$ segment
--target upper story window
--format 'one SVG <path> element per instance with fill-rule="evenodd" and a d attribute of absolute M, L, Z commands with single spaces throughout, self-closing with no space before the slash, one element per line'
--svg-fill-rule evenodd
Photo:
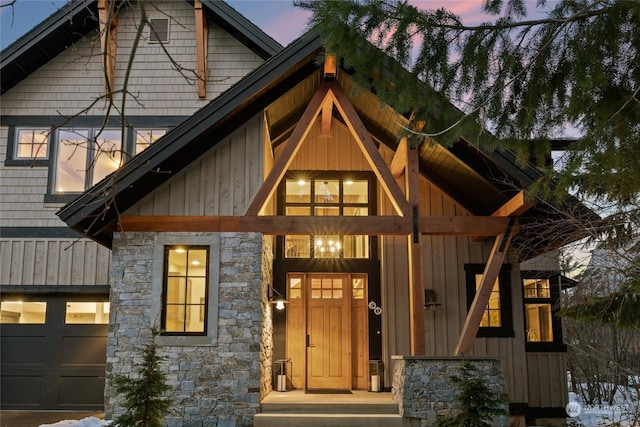
<path fill-rule="evenodd" d="M 496 280 L 493 285 L 491 294 L 489 300 L 482 317 L 477 337 L 514 337 L 512 321 L 509 266 L 504 265 L 502 268 Z M 484 269 L 484 265 L 480 264 L 469 264 L 465 266 L 467 285 L 467 306 L 470 308 L 481 281 Z"/>
<path fill-rule="evenodd" d="M 207 285 L 209 277 L 209 248 L 198 246 L 170 246 L 165 248 L 165 266 L 164 289 L 162 301 L 162 333 L 169 335 L 207 335 Z"/>
<path fill-rule="evenodd" d="M 119 129 L 101 129 L 87 128 L 83 129 L 67 128 L 62 128 L 57 131 L 58 142 L 55 159 L 55 165 L 53 187 L 53 193 L 81 192 L 95 184 L 122 165 L 122 136 Z"/>
<path fill-rule="evenodd" d="M 155 129 L 150 128 L 146 129 L 135 129 L 135 147 L 134 154 L 138 154 L 146 149 L 158 139 L 166 134 L 166 129 Z"/>
<path fill-rule="evenodd" d="M 48 144 L 50 129 L 48 128 L 37 128 L 31 129 L 20 128 L 16 130 L 14 158 L 17 160 L 39 160 L 48 158 Z"/>
<path fill-rule="evenodd" d="M 333 172 L 320 173 L 304 172 L 289 172 L 280 187 L 280 195 L 279 214 L 291 216 L 368 216 L 375 212 L 375 207 L 371 177 L 361 173 Z M 284 235 L 284 258 L 350 258 L 362 259 L 371 257 L 370 237 L 365 235 L 316 234 L 318 235 Z"/>

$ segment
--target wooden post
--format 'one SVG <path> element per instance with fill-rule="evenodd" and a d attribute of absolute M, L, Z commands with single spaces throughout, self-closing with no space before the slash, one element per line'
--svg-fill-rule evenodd
<path fill-rule="evenodd" d="M 197 66 L 197 90 L 199 98 L 206 98 L 207 59 L 207 49 L 208 33 L 206 20 L 202 6 L 201 0 L 195 0 L 194 3 L 195 19 Z"/>
<path fill-rule="evenodd" d="M 405 171 L 406 194 L 408 202 L 412 209 L 413 223 L 413 230 L 408 236 L 408 258 L 409 280 L 411 351 L 411 355 L 425 355 L 425 331 L 423 269 L 421 245 L 421 234 L 419 228 L 420 200 L 418 148 L 408 148 L 407 153 L 407 161 Z"/>

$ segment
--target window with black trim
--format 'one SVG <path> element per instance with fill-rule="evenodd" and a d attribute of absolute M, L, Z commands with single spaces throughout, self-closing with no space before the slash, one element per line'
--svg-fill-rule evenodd
<path fill-rule="evenodd" d="M 482 318 L 477 336 L 480 337 L 511 337 L 515 336 L 513 328 L 511 303 L 510 282 L 510 265 L 503 265 L 497 278 L 493 285 L 492 292 Z M 465 264 L 467 292 L 467 308 L 470 308 L 480 283 L 485 266 L 484 264 Z"/>
<path fill-rule="evenodd" d="M 209 274 L 209 246 L 165 246 L 164 279 L 162 302 L 162 323 L 161 327 L 163 335 L 207 335 L 207 319 L 208 297 L 207 293 Z"/>
<path fill-rule="evenodd" d="M 367 216 L 375 214 L 375 198 L 371 175 L 367 173 L 336 171 L 327 172 L 309 171 L 288 171 L 279 189 L 279 214 L 290 216 Z M 371 237 L 364 235 L 350 235 L 318 234 L 316 235 L 287 235 L 283 237 L 284 258 L 343 259 L 367 259 L 371 257 Z"/>
<path fill-rule="evenodd" d="M 561 323 L 557 313 L 559 309 L 560 285 L 555 283 L 558 275 L 546 275 L 536 272 L 522 271 L 522 283 L 525 320 L 525 331 L 526 349 L 530 351 L 562 351 L 564 346 L 562 342 Z"/>
<path fill-rule="evenodd" d="M 14 160 L 39 160 L 48 159 L 48 145 L 50 129 L 48 128 L 17 128 L 15 132 L 15 141 Z"/>

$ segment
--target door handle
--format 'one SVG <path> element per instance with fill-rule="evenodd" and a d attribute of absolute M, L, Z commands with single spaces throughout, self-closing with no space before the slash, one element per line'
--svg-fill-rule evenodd
<path fill-rule="evenodd" d="M 310 343 L 310 335 L 307 334 L 306 337 L 306 346 L 309 347 L 315 347 L 315 345 L 311 344 Z"/>

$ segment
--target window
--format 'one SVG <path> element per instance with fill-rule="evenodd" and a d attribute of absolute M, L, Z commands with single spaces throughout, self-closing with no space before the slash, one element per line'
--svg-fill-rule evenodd
<path fill-rule="evenodd" d="M 17 160 L 31 160 L 48 159 L 48 144 L 50 129 L 46 128 L 40 128 L 38 129 L 16 129 L 15 146 L 15 153 L 14 158 Z"/>
<path fill-rule="evenodd" d="M 122 165 L 122 137 L 119 129 L 96 129 L 88 128 L 84 129 L 62 128 L 57 131 L 57 145 L 53 185 L 53 193 L 81 192 L 95 184 Z"/>
<path fill-rule="evenodd" d="M 166 134 L 166 129 L 136 129 L 135 132 L 135 147 L 134 154 L 138 154 L 146 149 L 158 139 Z"/>
<path fill-rule="evenodd" d="M 47 304 L 46 302 L 20 301 L 2 301 L 0 304 L 0 324 L 45 324 Z"/>
<path fill-rule="evenodd" d="M 512 321 L 510 286 L 510 267 L 507 265 L 503 265 L 498 277 L 494 283 L 491 294 L 483 315 L 477 337 L 512 337 L 515 335 L 513 330 Z M 485 266 L 481 264 L 469 264 L 465 266 L 467 282 L 467 307 L 470 308 L 480 283 Z"/>
<path fill-rule="evenodd" d="M 106 302 L 74 301 L 66 301 L 65 320 L 65 324 L 109 324 L 109 316 L 110 304 Z"/>
<path fill-rule="evenodd" d="M 165 250 L 165 276 L 162 306 L 162 334 L 197 335 L 206 335 L 207 315 L 207 300 L 209 252 L 207 247 L 191 246 L 167 246 Z"/>
<path fill-rule="evenodd" d="M 540 273 L 523 271 L 522 276 L 523 296 L 525 316 L 525 330 L 526 348 L 530 351 L 562 351 L 564 346 L 562 342 L 560 321 L 556 314 L 559 302 L 559 290 L 552 287 L 553 277 L 544 277 Z"/>
<path fill-rule="evenodd" d="M 371 184 L 369 178 L 357 173 L 352 176 L 344 172 L 330 172 L 323 174 L 308 172 L 289 172 L 283 181 L 279 191 L 281 203 L 279 209 L 279 214 L 290 216 L 366 216 L 375 211 Z M 290 235 L 284 236 L 284 258 L 314 258 L 318 259 L 337 258 L 366 259 L 370 257 L 370 237 L 363 235 L 347 235 L 343 236 L 322 234 L 323 235 Z"/>

